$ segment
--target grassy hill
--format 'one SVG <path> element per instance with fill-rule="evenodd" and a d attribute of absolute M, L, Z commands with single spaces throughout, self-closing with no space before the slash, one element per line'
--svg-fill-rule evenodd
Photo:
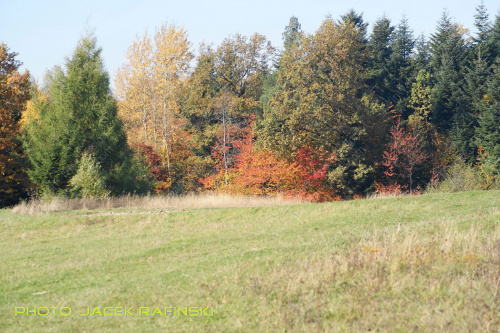
<path fill-rule="evenodd" d="M 189 332 L 350 331 L 445 331 L 449 332 L 488 331 L 497 332 L 500 328 L 500 191 L 489 191 L 374 199 L 329 203 L 233 208 L 194 208 L 78 210 L 28 214 L 17 214 L 10 210 L 0 210 L 0 331 L 5 332 L 94 332 L 155 332 L 160 331 Z M 186 307 L 203 307 L 202 316 L 187 316 L 182 313 Z M 81 316 L 96 309 L 111 316 Z M 182 312 L 172 315 L 166 307 L 180 307 Z M 122 317 L 120 307 L 128 307 L 128 314 Z M 188 310 L 191 315 L 198 314 L 199 308 Z M 62 312 L 49 307 L 67 307 Z M 27 309 L 38 313 L 21 313 Z"/>

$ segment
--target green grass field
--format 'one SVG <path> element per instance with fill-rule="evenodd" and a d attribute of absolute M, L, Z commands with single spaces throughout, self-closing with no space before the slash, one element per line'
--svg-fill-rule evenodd
<path fill-rule="evenodd" d="M 144 209 L 79 210 L 32 214 L 16 214 L 9 210 L 0 210 L 0 332 L 276 332 L 343 332 L 347 331 L 436 332 L 499 332 L 500 325 L 500 191 L 489 191 L 372 199 L 330 203 L 234 208 L 167 209 L 155 211 Z M 164 307 L 210 307 L 203 316 L 167 315 Z M 84 316 L 88 307 L 102 311 L 106 306 L 108 316 Z M 71 317 L 50 308 L 48 315 L 43 307 L 66 307 L 72 310 Z M 117 316 L 120 307 L 127 307 L 131 316 Z M 36 308 L 38 313 L 21 314 L 23 310 Z"/>

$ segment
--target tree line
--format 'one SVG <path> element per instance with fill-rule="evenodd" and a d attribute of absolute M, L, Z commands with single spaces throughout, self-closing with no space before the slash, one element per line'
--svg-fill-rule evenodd
<path fill-rule="evenodd" d="M 406 17 L 394 25 L 386 16 L 376 20 L 370 33 L 362 15 L 352 10 L 337 19 L 328 16 L 313 35 L 302 31 L 298 18 L 293 17 L 283 31 L 283 46 L 277 49 L 261 34 L 244 36 L 237 34 L 227 38 L 218 46 L 202 44 L 195 58 L 185 29 L 164 23 L 151 34 L 139 35 L 127 51 L 127 60 L 117 72 L 114 93 L 110 88 L 110 78 L 104 67 L 95 35 L 85 36 L 65 64 L 48 71 L 41 86 L 30 81 L 28 73 L 18 74 L 20 63 L 3 43 L 0 48 L 0 205 L 10 205 L 29 194 L 80 197 L 102 197 L 127 193 L 181 193 L 207 191 L 262 195 L 285 195 L 318 202 L 360 197 L 373 192 L 419 192 L 446 179 L 450 166 L 459 164 L 473 171 L 481 188 L 497 187 L 500 173 L 500 15 L 490 20 L 486 7 L 482 4 L 475 9 L 475 28 L 472 32 L 456 22 L 444 11 L 431 37 L 415 36 Z"/>

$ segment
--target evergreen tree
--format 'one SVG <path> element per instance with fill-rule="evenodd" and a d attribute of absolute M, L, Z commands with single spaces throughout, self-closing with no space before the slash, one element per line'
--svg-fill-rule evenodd
<path fill-rule="evenodd" d="M 345 23 L 353 23 L 356 28 L 360 33 L 363 39 L 363 44 L 366 45 L 368 41 L 367 36 L 367 31 L 368 23 L 365 23 L 363 19 L 363 14 L 361 13 L 356 12 L 354 9 L 350 9 L 347 13 L 341 16 L 341 21 Z"/>
<path fill-rule="evenodd" d="M 437 34 L 432 35 L 430 44 L 432 52 L 431 67 L 434 73 L 435 83 L 433 90 L 432 97 L 433 110 L 431 116 L 431 121 L 437 126 L 438 130 L 444 133 L 449 133 L 452 127 L 458 128 L 465 124 L 453 124 L 454 120 L 461 122 L 464 117 L 455 118 L 455 114 L 466 112 L 469 108 L 468 101 L 464 92 L 465 86 L 465 73 L 467 61 L 467 53 L 468 49 L 462 33 L 456 24 L 452 24 L 451 20 L 446 12 L 444 12 L 441 19 L 438 24 Z"/>
<path fill-rule="evenodd" d="M 488 40 L 488 48 L 490 52 L 490 56 L 493 61 L 496 61 L 497 58 L 500 57 L 500 15 L 496 15 L 494 23 L 490 31 L 489 37 Z"/>
<path fill-rule="evenodd" d="M 293 44 L 297 43 L 299 39 L 302 34 L 301 25 L 299 22 L 298 18 L 294 16 L 293 15 L 290 19 L 289 24 L 285 27 L 285 31 L 283 33 L 283 42 L 284 50 L 286 50 L 290 48 Z"/>
<path fill-rule="evenodd" d="M 391 88 L 388 81 L 389 62 L 392 52 L 390 45 L 392 41 L 392 35 L 395 28 L 391 24 L 390 19 L 383 17 L 375 22 L 368 46 L 371 52 L 371 56 L 367 67 L 370 69 L 369 79 L 367 81 L 368 86 L 373 90 L 378 99 L 386 104 L 389 104 L 391 95 Z"/>
<path fill-rule="evenodd" d="M 477 30 L 477 36 L 473 38 L 473 45 L 471 54 L 472 60 L 466 74 L 466 91 L 471 101 L 472 110 L 475 116 L 478 116 L 481 101 L 486 92 L 486 83 L 487 79 L 491 73 L 491 67 L 494 61 L 491 57 L 490 43 L 488 44 L 491 27 L 486 9 L 482 0 L 480 7 L 479 5 L 476 9 L 475 20 L 475 26 Z"/>
<path fill-rule="evenodd" d="M 265 108 L 269 107 L 269 100 L 274 96 L 278 89 L 277 81 L 278 73 L 280 69 L 280 65 L 282 54 L 279 55 L 279 61 L 275 64 L 276 70 L 266 73 L 263 79 L 262 92 L 260 99 L 261 105 Z M 303 37 L 303 33 L 302 29 L 297 17 L 293 16 L 289 19 L 289 24 L 286 26 L 282 35 L 283 39 L 283 52 L 288 52 L 292 47 L 296 46 L 300 43 L 300 39 Z"/>
<path fill-rule="evenodd" d="M 497 62 L 494 68 L 494 74 L 489 78 L 487 93 L 486 97 L 483 101 L 483 107 L 479 119 L 479 125 L 477 131 L 477 144 L 484 149 L 486 155 L 486 159 L 485 163 L 493 170 L 496 175 L 497 179 L 500 179 L 500 95 L 500 61 Z"/>
<path fill-rule="evenodd" d="M 474 39 L 475 42 L 480 45 L 486 42 L 491 29 L 491 25 L 489 21 L 489 16 L 483 0 L 481 3 L 476 9 L 476 13 L 474 16 L 475 20 L 474 24 L 477 30 L 477 35 Z"/>
<path fill-rule="evenodd" d="M 83 153 L 92 154 L 101 168 L 107 190 L 114 194 L 137 191 L 142 192 L 149 190 L 149 184 L 137 172 L 142 169 L 134 165 L 131 149 L 127 146 L 126 137 L 121 121 L 117 118 L 117 106 L 109 87 L 109 77 L 104 68 L 101 56 L 101 49 L 97 47 L 95 36 L 89 35 L 81 39 L 71 58 L 67 59 L 64 69 L 56 68 L 46 79 L 47 100 L 36 101 L 35 105 L 39 113 L 39 118 L 28 125 L 24 141 L 24 145 L 31 164 L 28 173 L 33 181 L 43 192 L 60 193 L 68 193 L 70 180 L 77 172 Z"/>
<path fill-rule="evenodd" d="M 411 91 L 412 77 L 411 56 L 414 51 L 415 40 L 413 36 L 413 32 L 410 28 L 407 20 L 404 16 L 394 33 L 393 43 L 391 45 L 392 54 L 389 63 L 389 74 L 388 79 L 391 92 L 390 101 L 395 107 L 397 113 L 405 116 L 405 119 L 408 115 L 408 111 L 406 107 Z"/>
<path fill-rule="evenodd" d="M 413 69 L 413 76 L 416 77 L 421 70 L 429 70 L 429 66 L 431 58 L 430 46 L 425 37 L 422 33 L 415 41 L 415 52 L 413 56 L 413 63 L 412 61 Z"/>
<path fill-rule="evenodd" d="M 487 87 L 487 81 L 492 72 L 491 68 L 488 64 L 486 59 L 481 54 L 480 47 L 476 51 L 477 53 L 471 63 L 468 69 L 465 77 L 466 81 L 466 91 L 471 102 L 472 113 L 477 116 L 481 107 L 481 102 L 484 97 L 486 93 Z"/>

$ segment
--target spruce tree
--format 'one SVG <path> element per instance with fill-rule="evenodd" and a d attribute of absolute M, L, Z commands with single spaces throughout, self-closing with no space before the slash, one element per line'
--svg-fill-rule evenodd
<path fill-rule="evenodd" d="M 297 43 L 302 33 L 301 26 L 297 17 L 293 16 L 289 19 L 289 23 L 285 28 L 285 30 L 282 35 L 283 37 L 283 42 L 284 50 L 286 50 L 292 46 L 293 44 Z"/>
<path fill-rule="evenodd" d="M 490 56 L 493 61 L 495 61 L 500 55 L 500 15 L 495 16 L 495 20 L 490 32 L 487 44 L 488 44 L 488 48 L 490 51 Z"/>
<path fill-rule="evenodd" d="M 397 112 L 407 117 L 408 113 L 406 106 L 408 102 L 411 91 L 412 77 L 412 63 L 411 56 L 414 51 L 415 40 L 413 36 L 413 32 L 409 26 L 408 21 L 404 16 L 395 31 L 393 41 L 391 45 L 392 54 L 389 63 L 389 72 L 388 81 L 391 88 L 391 102 L 395 107 Z"/>
<path fill-rule="evenodd" d="M 421 34 L 415 41 L 415 52 L 413 56 L 413 60 L 412 64 L 413 68 L 413 72 L 412 77 L 416 77 L 421 70 L 429 70 L 429 66 L 431 58 L 430 46 L 424 34 Z"/>
<path fill-rule="evenodd" d="M 477 36 L 473 39 L 477 44 L 481 44 L 487 41 L 491 29 L 491 25 L 489 21 L 489 16 L 483 0 L 481 3 L 476 9 L 476 13 L 474 16 L 475 20 L 474 24 L 477 30 Z"/>
<path fill-rule="evenodd" d="M 452 127 L 458 128 L 453 120 L 461 122 L 462 116 L 456 118 L 455 114 L 465 112 L 469 109 L 469 102 L 465 93 L 465 74 L 467 62 L 467 55 L 468 48 L 463 37 L 462 33 L 457 25 L 452 23 L 447 13 L 444 12 L 441 19 L 438 24 L 438 28 L 436 34 L 432 35 L 430 44 L 432 52 L 431 67 L 434 73 L 435 83 L 432 94 L 432 99 L 433 109 L 431 115 L 431 120 L 437 127 L 440 132 L 448 134 Z M 460 123 L 458 127 L 464 125 Z"/>
<path fill-rule="evenodd" d="M 498 179 L 500 179 L 500 95 L 500 61 L 497 61 L 494 68 L 494 74 L 489 78 L 487 93 L 486 97 L 483 101 L 483 107 L 479 119 L 479 125 L 477 131 L 477 144 L 484 149 L 486 156 L 486 163 L 495 173 Z"/>
<path fill-rule="evenodd" d="M 390 19 L 383 17 L 375 22 L 368 46 L 371 52 L 371 56 L 368 63 L 369 73 L 369 78 L 367 81 L 368 86 L 373 90 L 378 99 L 386 104 L 389 104 L 391 95 L 391 88 L 388 81 L 389 61 L 391 57 L 392 51 L 390 47 L 393 32 L 395 28 L 391 24 Z"/>
<path fill-rule="evenodd" d="M 122 124 L 117 115 L 117 106 L 109 87 L 109 77 L 104 67 L 100 49 L 94 36 L 88 35 L 81 39 L 71 58 L 66 61 L 64 68 L 57 68 L 47 76 L 45 84 L 47 100 L 35 101 L 35 106 L 39 112 L 39 118 L 28 125 L 24 140 L 24 145 L 31 164 L 28 174 L 42 192 L 59 193 L 68 193 L 71 179 L 77 172 L 83 153 L 92 154 L 101 168 L 107 190 L 114 194 L 120 194 L 124 192 L 147 191 L 150 186 L 143 176 L 137 173 L 142 171 L 133 158 L 132 151 L 128 146 Z"/>
<path fill-rule="evenodd" d="M 341 21 L 345 23 L 352 23 L 361 34 L 361 35 L 363 39 L 363 44 L 365 44 L 366 45 L 368 41 L 367 36 L 367 31 L 368 23 L 365 23 L 363 19 L 363 14 L 361 13 L 356 12 L 354 9 L 350 9 L 347 13 L 341 16 Z"/>
<path fill-rule="evenodd" d="M 490 49 L 489 38 L 491 30 L 491 25 L 489 21 L 487 12 L 483 2 L 481 2 L 481 5 L 476 8 L 475 21 L 475 26 L 477 30 L 477 35 L 473 39 L 473 43 L 471 55 L 472 60 L 466 74 L 466 81 L 467 83 L 466 90 L 471 100 L 473 112 L 476 116 L 478 115 L 481 101 L 486 92 L 486 82 L 491 73 L 491 67 L 494 61 L 491 57 L 492 53 Z"/>

